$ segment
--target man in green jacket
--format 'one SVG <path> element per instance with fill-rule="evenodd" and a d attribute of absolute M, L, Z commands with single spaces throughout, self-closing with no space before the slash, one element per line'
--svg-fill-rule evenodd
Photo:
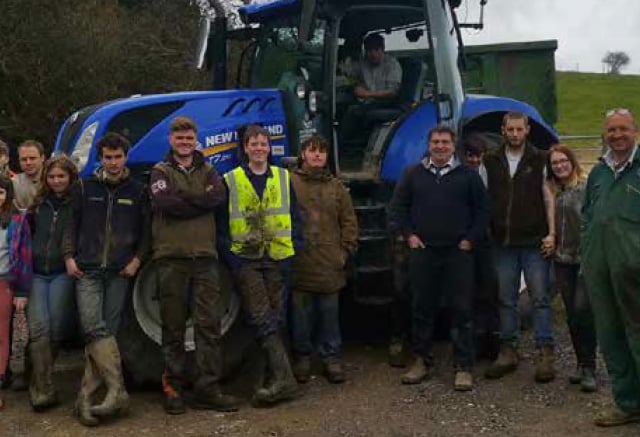
<path fill-rule="evenodd" d="M 185 369 L 184 335 L 189 307 L 193 308 L 192 316 L 195 330 L 197 378 L 194 385 L 195 392 L 193 406 L 197 408 L 230 411 L 237 410 L 237 400 L 231 396 L 222 394 L 219 385 L 221 366 L 221 319 L 223 311 L 218 269 L 219 265 L 216 244 L 215 209 L 225 201 L 225 191 L 221 178 L 200 152 L 195 150 L 197 126 L 190 118 L 178 117 L 171 122 L 169 140 L 171 148 L 164 161 L 155 165 L 151 173 L 150 187 L 153 212 L 152 235 L 153 259 L 157 270 L 162 324 L 162 348 L 165 360 L 165 371 L 163 375 L 164 407 L 167 414 L 181 414 L 185 412 L 183 396 Z"/>
<path fill-rule="evenodd" d="M 604 356 L 611 382 L 615 406 L 599 415 L 594 422 L 599 426 L 613 426 L 640 421 L 640 156 L 637 152 L 638 126 L 632 113 L 626 109 L 615 109 L 607 112 L 604 124 L 604 139 L 609 149 L 589 175 L 583 207 L 583 222 L 581 247 L 583 251 L 583 269 L 595 317 L 598 342 Z"/>

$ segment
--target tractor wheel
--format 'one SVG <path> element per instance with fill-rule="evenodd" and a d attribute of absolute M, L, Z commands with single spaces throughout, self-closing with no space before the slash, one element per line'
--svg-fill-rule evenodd
<path fill-rule="evenodd" d="M 151 261 L 139 273 L 128 301 L 123 312 L 122 322 L 118 335 L 118 341 L 128 382 L 134 386 L 159 386 L 164 368 L 164 362 L 161 350 L 161 324 L 155 265 Z M 235 369 L 239 368 L 253 340 L 253 336 L 249 328 L 244 324 L 239 316 L 240 310 L 240 302 L 232 286 L 231 276 L 226 267 L 220 265 L 220 285 L 223 292 L 223 300 L 225 304 L 225 313 L 222 320 L 223 358 L 222 379 L 229 377 Z M 195 348 L 193 324 L 189 319 L 185 336 L 185 349 L 187 353 L 187 379 L 192 381 L 195 369 L 194 362 L 194 352 Z"/>

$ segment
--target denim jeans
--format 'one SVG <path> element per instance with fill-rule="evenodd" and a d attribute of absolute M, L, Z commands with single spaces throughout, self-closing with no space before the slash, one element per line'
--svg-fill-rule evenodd
<path fill-rule="evenodd" d="M 323 359 L 340 356 L 342 343 L 339 322 L 339 293 L 322 294 L 318 293 L 307 293 L 294 291 L 292 295 L 291 328 L 293 342 L 292 347 L 295 355 L 311 355 L 314 351 L 314 347 L 319 356 Z"/>
<path fill-rule="evenodd" d="M 76 296 L 81 325 L 85 340 L 88 343 L 98 339 L 116 335 L 118 331 L 125 300 L 129 293 L 131 279 L 120 276 L 116 271 L 94 270 L 85 272 L 83 277 L 77 280 L 76 287 Z"/>
<path fill-rule="evenodd" d="M 76 306 L 74 292 L 74 279 L 65 273 L 50 275 L 34 275 L 33 283 L 28 302 L 27 313 L 30 340 L 36 340 L 47 337 L 55 344 L 63 341 L 73 335 L 72 330 L 74 326 L 76 315 Z"/>
<path fill-rule="evenodd" d="M 552 311 L 550 305 L 550 286 L 549 275 L 550 261 L 542 257 L 538 247 L 496 247 L 495 252 L 499 286 L 501 333 L 501 342 L 517 347 L 519 340 L 520 322 L 518 309 L 520 278 L 523 271 L 527 288 L 532 301 L 533 311 L 534 334 L 536 347 L 553 344 Z"/>

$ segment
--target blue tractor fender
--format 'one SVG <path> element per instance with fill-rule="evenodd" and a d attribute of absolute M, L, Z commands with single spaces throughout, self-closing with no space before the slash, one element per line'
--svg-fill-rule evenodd
<path fill-rule="evenodd" d="M 405 168 L 420 161 L 427 151 L 428 147 L 428 134 L 431 128 L 435 127 L 438 122 L 438 118 L 436 105 L 430 99 L 422 102 L 408 114 L 397 121 L 382 160 L 380 172 L 380 179 L 389 182 L 396 182 L 402 174 Z"/>
<path fill-rule="evenodd" d="M 511 98 L 483 95 L 467 95 L 463 106 L 459 132 L 465 133 L 470 131 L 489 132 L 499 135 L 501 131 L 502 119 L 505 113 L 512 111 L 521 112 L 529 118 L 531 129 L 529 138 L 532 143 L 541 148 L 546 149 L 559 141 L 558 135 L 552 126 L 548 124 L 534 107 L 528 104 Z"/>

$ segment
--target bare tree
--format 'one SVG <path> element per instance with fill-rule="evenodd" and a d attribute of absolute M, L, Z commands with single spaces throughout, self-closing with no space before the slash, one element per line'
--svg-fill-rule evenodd
<path fill-rule="evenodd" d="M 609 51 L 602 59 L 602 62 L 608 66 L 608 74 L 619 74 L 621 69 L 626 66 L 630 63 L 630 58 L 626 52 L 621 51 L 617 51 L 613 52 Z"/>

